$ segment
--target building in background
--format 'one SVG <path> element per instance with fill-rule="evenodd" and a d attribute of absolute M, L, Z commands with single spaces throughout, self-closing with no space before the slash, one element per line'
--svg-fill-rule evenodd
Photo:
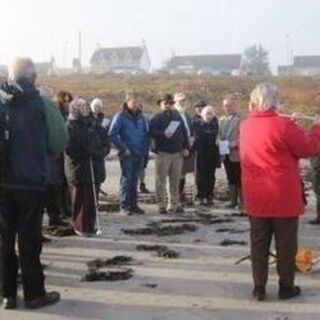
<path fill-rule="evenodd" d="M 171 74 L 187 74 L 210 75 L 232 75 L 236 76 L 241 74 L 241 66 L 242 54 L 227 54 L 225 55 L 199 55 L 177 56 L 173 56 L 166 64 L 165 69 Z"/>
<path fill-rule="evenodd" d="M 45 62 L 35 63 L 36 68 L 38 76 L 50 76 L 59 74 L 59 71 L 56 64 L 55 59 L 53 56 L 50 61 L 51 62 Z"/>
<path fill-rule="evenodd" d="M 285 66 L 279 66 L 278 69 L 278 75 L 282 76 L 283 75 L 307 76 L 319 76 L 320 74 L 320 55 L 305 55 L 301 56 L 295 56 L 293 60 L 293 65 Z"/>
<path fill-rule="evenodd" d="M 151 60 L 147 48 L 145 44 L 141 46 L 131 47 L 98 48 L 94 53 L 91 59 L 91 71 L 94 73 L 104 73 L 127 74 L 139 74 L 148 73 L 150 69 L 151 65 Z"/>

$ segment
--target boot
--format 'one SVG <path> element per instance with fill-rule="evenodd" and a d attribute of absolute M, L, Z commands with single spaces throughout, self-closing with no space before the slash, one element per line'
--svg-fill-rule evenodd
<path fill-rule="evenodd" d="M 255 286 L 253 291 L 252 294 L 254 298 L 258 301 L 262 301 L 265 300 L 266 296 L 266 292 L 265 287 L 257 287 Z"/>
<path fill-rule="evenodd" d="M 280 285 L 279 292 L 278 291 L 278 296 L 279 300 L 287 300 L 298 296 L 301 294 L 301 290 L 300 287 L 296 286 L 286 287 Z"/>
<path fill-rule="evenodd" d="M 234 185 L 230 185 L 230 203 L 224 207 L 227 208 L 232 209 L 236 208 L 236 207 L 238 203 L 238 188 Z"/>
<path fill-rule="evenodd" d="M 140 188 L 140 193 L 147 194 L 151 193 L 150 192 L 147 188 L 145 184 L 146 183 L 141 182 L 143 183 L 140 183 L 140 187 L 139 190 Z"/>

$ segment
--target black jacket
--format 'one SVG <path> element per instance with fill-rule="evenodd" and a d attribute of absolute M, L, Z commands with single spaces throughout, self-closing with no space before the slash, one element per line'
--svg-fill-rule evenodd
<path fill-rule="evenodd" d="M 44 189 L 48 183 L 49 172 L 48 155 L 47 132 L 46 118 L 44 101 L 40 96 L 38 91 L 32 83 L 25 79 L 18 80 L 18 83 L 24 92 L 15 95 L 11 101 L 7 103 L 7 107 L 3 104 L 0 110 L 0 142 L 1 146 L 5 140 L 4 133 L 4 127 L 9 127 L 9 145 L 6 159 L 0 160 L 6 162 L 5 176 L 1 185 L 3 188 L 26 189 Z M 1 153 L 3 156 L 3 149 Z"/>
<path fill-rule="evenodd" d="M 217 143 L 217 138 L 219 129 L 219 125 L 217 119 L 215 119 L 210 123 L 206 123 L 201 119 L 194 121 L 195 140 L 194 149 L 199 159 L 204 157 L 209 160 L 213 162 L 213 164 L 220 165 L 220 160 L 219 149 Z"/>
<path fill-rule="evenodd" d="M 105 158 L 110 147 L 109 142 L 106 138 L 106 132 L 99 123 L 90 117 L 70 121 L 68 124 L 69 138 L 69 145 L 66 152 L 65 159 L 65 173 L 69 185 L 78 185 L 93 184 L 91 165 L 94 173 L 94 181 L 96 185 L 100 184 L 106 179 L 105 162 Z"/>
<path fill-rule="evenodd" d="M 175 110 L 171 110 L 169 111 L 162 111 L 154 115 L 151 120 L 150 125 L 150 135 L 153 140 L 154 138 L 154 151 L 157 152 L 176 153 L 180 152 L 184 149 L 189 149 L 189 145 L 188 136 L 184 123 L 179 113 Z M 172 121 L 179 121 L 180 124 L 174 135 L 169 139 L 165 137 L 164 132 Z"/>

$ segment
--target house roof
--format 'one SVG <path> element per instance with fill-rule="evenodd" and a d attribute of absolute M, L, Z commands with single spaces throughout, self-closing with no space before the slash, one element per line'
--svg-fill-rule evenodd
<path fill-rule="evenodd" d="M 193 66 L 198 68 L 205 67 L 209 67 L 215 69 L 221 69 L 228 70 L 239 69 L 241 62 L 241 54 L 231 54 L 229 55 L 200 55 L 178 56 L 172 57 L 168 64 L 168 68 L 175 68 L 185 66 Z"/>
<path fill-rule="evenodd" d="M 320 55 L 309 55 L 307 56 L 295 56 L 294 59 L 294 67 L 306 68 L 309 67 L 316 67 L 320 68 Z"/>
<path fill-rule="evenodd" d="M 91 59 L 91 63 L 98 63 L 102 60 L 107 61 L 105 60 L 110 60 L 113 55 L 116 54 L 116 55 L 120 60 L 124 60 L 126 58 L 127 54 L 131 54 L 130 55 L 133 60 L 140 60 L 143 54 L 144 50 L 144 48 L 140 47 L 115 47 L 113 48 L 102 48 L 95 51 Z"/>

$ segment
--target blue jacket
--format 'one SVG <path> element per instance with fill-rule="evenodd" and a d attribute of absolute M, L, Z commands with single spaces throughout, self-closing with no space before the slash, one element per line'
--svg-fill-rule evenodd
<path fill-rule="evenodd" d="M 1 184 L 2 188 L 29 189 L 44 189 L 48 182 L 49 171 L 47 145 L 47 135 L 46 118 L 44 102 L 34 85 L 23 79 L 17 82 L 23 90 L 23 93 L 14 96 L 12 100 L 8 103 L 8 107 L 0 107 L 0 139 L 1 143 L 5 140 L 3 127 L 9 126 L 9 138 L 5 168 L 6 166 L 5 178 L 2 179 Z M 6 121 L 7 114 L 9 114 L 9 120 Z"/>
<path fill-rule="evenodd" d="M 158 113 L 151 119 L 150 128 L 150 135 L 154 140 L 155 148 L 155 152 L 177 153 L 182 151 L 184 149 L 189 149 L 188 135 L 183 121 L 179 113 L 175 110 L 171 110 L 169 111 L 163 111 Z M 165 137 L 164 133 L 166 129 L 169 125 L 171 121 L 179 121 L 180 124 L 174 135 L 169 139 Z"/>
<path fill-rule="evenodd" d="M 115 115 L 112 121 L 110 128 L 109 134 L 112 142 L 119 151 L 120 154 L 126 151 L 126 150 L 130 150 L 131 154 L 139 156 L 144 156 L 148 153 L 149 137 L 149 129 L 148 122 L 141 112 L 135 116 L 130 113 L 125 105 L 124 106 L 121 111 Z"/>

